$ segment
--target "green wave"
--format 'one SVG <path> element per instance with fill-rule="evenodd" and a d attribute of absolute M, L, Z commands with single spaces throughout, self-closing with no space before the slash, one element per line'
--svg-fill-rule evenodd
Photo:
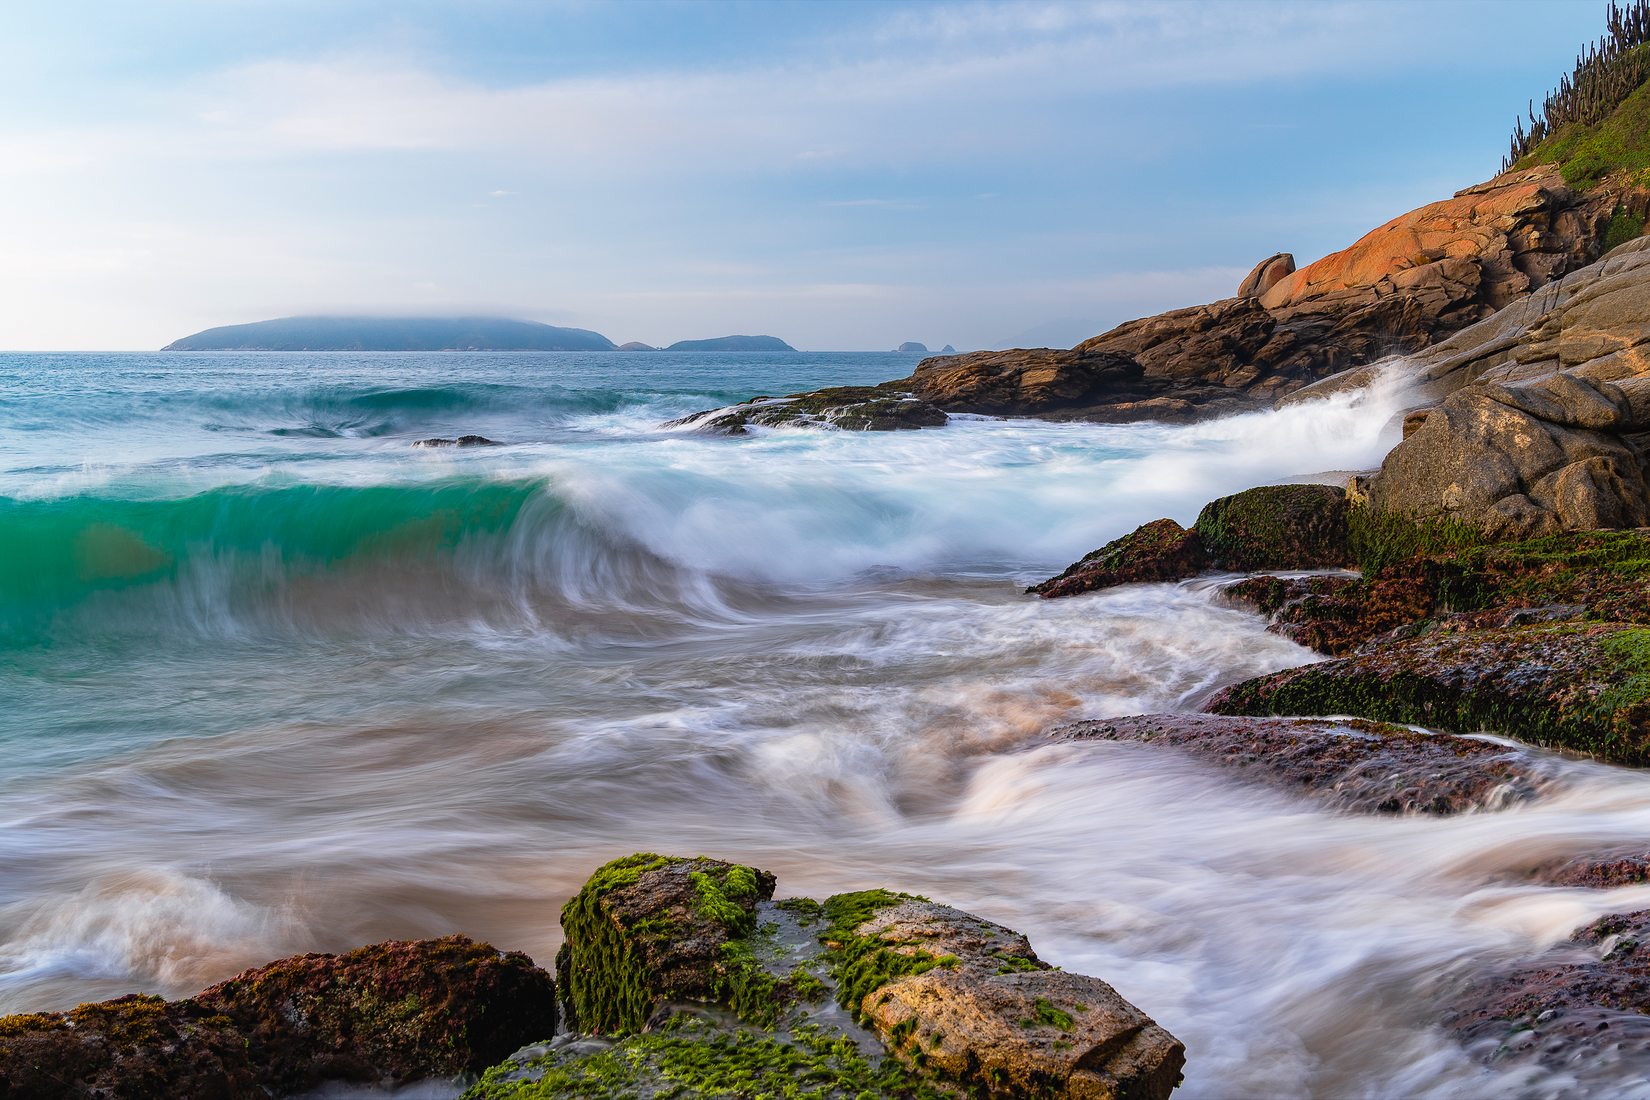
<path fill-rule="evenodd" d="M 326 570 L 347 563 L 422 560 L 457 547 L 463 540 L 505 533 L 517 519 L 526 503 L 544 489 L 542 482 L 450 479 L 411 485 L 341 486 L 308 484 L 227 486 L 183 498 L 144 500 L 88 495 L 42 500 L 0 498 L 0 613 L 16 622 L 70 606 L 96 593 L 170 581 L 194 564 L 210 561 L 267 576 Z"/>

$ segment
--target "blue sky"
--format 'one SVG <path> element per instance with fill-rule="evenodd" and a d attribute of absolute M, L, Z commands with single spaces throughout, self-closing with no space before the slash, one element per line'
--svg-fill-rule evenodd
<path fill-rule="evenodd" d="M 1603 2 L 1145 3 L 672 3 L 199 0 L 129 4 L 18 0 L 0 13 L 0 348 L 153 348 L 197 328 L 301 312 L 493 312 L 597 329 L 617 341 L 661 342 L 738 332 L 775 334 L 809 350 L 887 349 L 907 339 L 962 348 L 1072 343 L 1131 317 L 1228 295 L 1253 261 L 1280 249 L 1310 261 L 1395 215 L 1493 175 L 1515 113 L 1546 90 L 1604 24 Z"/>

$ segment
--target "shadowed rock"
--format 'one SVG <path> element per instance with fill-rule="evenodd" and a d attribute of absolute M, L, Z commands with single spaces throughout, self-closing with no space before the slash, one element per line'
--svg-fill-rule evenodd
<path fill-rule="evenodd" d="M 439 437 L 420 440 L 414 442 L 413 446 L 423 448 L 433 448 L 453 446 L 462 447 L 487 446 L 499 446 L 497 442 L 482 436 L 473 434 L 457 437 L 456 439 Z"/>
<path fill-rule="evenodd" d="M 62 1098 L 261 1097 L 307 1091 L 329 1081 L 395 1084 L 479 1072 L 527 1042 L 553 1034 L 557 1020 L 554 982 L 522 954 L 502 955 L 489 946 L 456 935 L 437 940 L 381 943 L 341 955 L 303 955 L 251 970 L 186 1000 L 168 1003 L 156 997 L 131 996 L 62 1012 L 0 1017 L 0 1095 L 12 1100 Z"/>

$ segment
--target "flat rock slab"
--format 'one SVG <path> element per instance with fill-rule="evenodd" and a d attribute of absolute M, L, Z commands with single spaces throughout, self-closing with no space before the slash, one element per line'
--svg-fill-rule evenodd
<path fill-rule="evenodd" d="M 1106 740 L 1163 746 L 1235 770 L 1244 778 L 1309 796 L 1348 812 L 1443 815 L 1500 808 L 1536 796 L 1549 782 L 1539 761 L 1528 753 L 1486 741 L 1443 734 L 1420 733 L 1404 727 L 1356 719 L 1249 718 L 1188 714 L 1162 714 L 1082 722 L 1053 731 L 1055 736 L 1070 741 Z"/>

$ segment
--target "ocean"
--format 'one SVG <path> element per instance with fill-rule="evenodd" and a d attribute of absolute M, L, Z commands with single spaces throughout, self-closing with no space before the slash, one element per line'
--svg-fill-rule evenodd
<path fill-rule="evenodd" d="M 1188 1044 L 1185 1097 L 1563 1095 L 1566 1089 L 1642 1090 L 1650 1056 L 1636 1046 L 1584 1065 L 1484 1068 L 1436 1026 L 1452 994 L 1475 968 L 1532 956 L 1594 916 L 1650 905 L 1650 887 L 1598 893 L 1521 884 L 1512 870 L 1650 830 L 1650 777 L 1570 760 L 1564 794 L 1498 813 L 1440 819 L 1340 816 L 1143 745 L 1053 743 L 1046 731 L 1073 719 L 1190 708 L 1223 683 L 1317 659 L 1196 581 L 1041 602 L 1021 591 L 1113 537 L 1164 514 L 1188 523 L 1205 500 L 1252 485 L 1372 467 L 1396 439 L 1397 385 L 1194 426 L 1061 424 L 960 417 L 942 429 L 887 434 L 772 429 L 732 439 L 661 427 L 669 419 L 751 396 L 900 377 L 916 360 L 891 354 L 4 354 L 0 379 L 0 1012 L 51 1009 L 137 990 L 179 996 L 278 956 L 459 931 L 551 961 L 560 905 L 602 861 L 638 850 L 715 855 L 776 871 L 782 896 L 884 886 L 925 894 L 1022 930 L 1051 963 L 1104 978 Z M 417 439 L 489 436 L 499 447 L 415 448 Z"/>

